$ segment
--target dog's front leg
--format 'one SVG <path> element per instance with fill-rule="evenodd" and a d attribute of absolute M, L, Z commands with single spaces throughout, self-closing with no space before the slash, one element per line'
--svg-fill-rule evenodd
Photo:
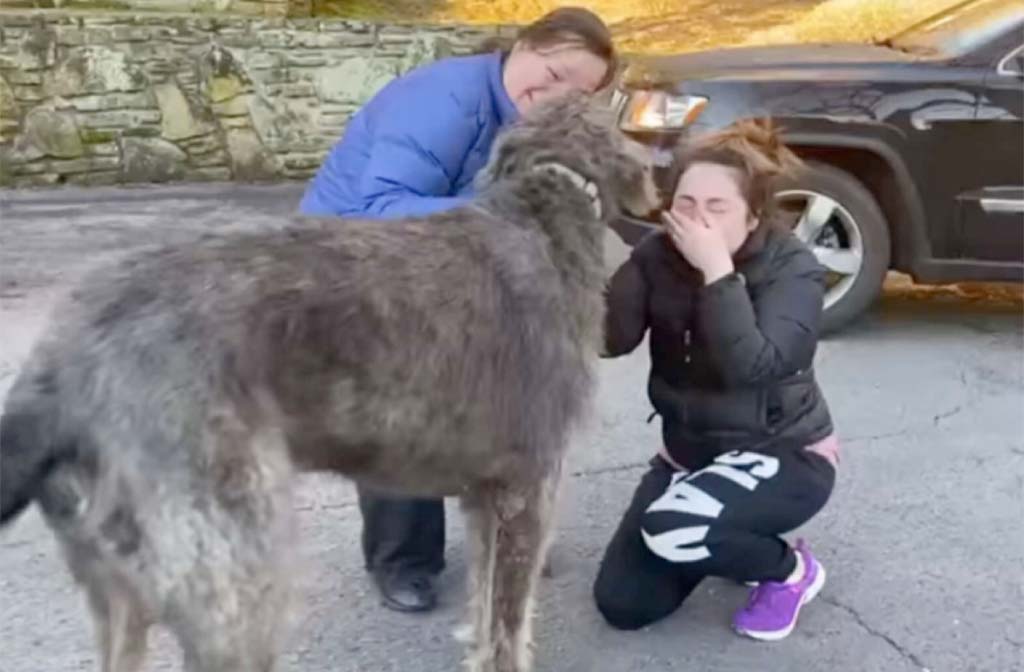
<path fill-rule="evenodd" d="M 495 645 L 495 672 L 529 672 L 532 668 L 532 624 L 534 593 L 547 551 L 560 477 L 560 463 L 540 480 L 503 491 L 498 500 L 497 562 L 495 569 L 493 634 Z"/>
<path fill-rule="evenodd" d="M 456 637 L 467 645 L 466 669 L 470 672 L 495 672 L 495 650 L 492 629 L 494 618 L 494 578 L 496 561 L 498 525 L 493 491 L 475 493 L 472 497 L 464 497 L 462 503 L 467 519 L 467 540 L 469 544 L 468 622 L 457 632 Z"/>

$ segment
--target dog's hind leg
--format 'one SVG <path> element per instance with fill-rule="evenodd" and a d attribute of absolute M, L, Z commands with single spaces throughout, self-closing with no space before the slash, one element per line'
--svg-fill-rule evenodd
<path fill-rule="evenodd" d="M 532 615 L 534 593 L 546 555 L 560 476 L 560 464 L 538 482 L 518 485 L 501 492 L 497 502 L 498 526 L 493 603 L 493 624 L 496 672 L 527 672 L 532 669 Z"/>
<path fill-rule="evenodd" d="M 262 530 L 248 529 L 244 540 L 230 531 L 218 540 L 211 529 L 205 532 L 204 544 L 209 554 L 189 576 L 178 585 L 170 602 L 168 624 L 183 649 L 186 672 L 271 672 L 274 668 L 285 624 L 290 584 L 288 574 L 274 557 L 283 549 L 274 548 Z"/>
<path fill-rule="evenodd" d="M 252 432 L 228 419 L 214 426 L 202 451 L 210 457 L 202 477 L 200 495 L 183 503 L 175 517 L 176 533 L 187 537 L 192 548 L 185 552 L 167 547 L 167 563 L 183 562 L 185 570 L 178 574 L 167 599 L 168 624 L 183 648 L 187 672 L 269 672 L 274 669 L 289 604 L 291 550 L 294 546 L 294 523 L 290 489 L 291 466 L 279 435 L 273 432 Z"/>
<path fill-rule="evenodd" d="M 56 534 L 69 570 L 77 583 L 85 592 L 92 617 L 102 672 L 137 672 L 142 666 L 146 654 L 148 629 L 153 622 L 151 611 L 146 608 L 135 582 L 139 548 L 142 536 L 131 498 L 122 498 L 117 505 L 110 508 L 111 512 L 99 525 L 88 515 L 89 503 L 111 503 L 109 482 L 102 483 L 89 479 L 78 465 L 63 465 L 57 467 L 44 485 L 40 501 L 49 524 Z"/>
<path fill-rule="evenodd" d="M 468 652 L 465 665 L 468 672 L 493 672 L 495 653 L 493 635 L 494 608 L 493 593 L 497 546 L 497 533 L 498 523 L 493 492 L 489 490 L 463 499 L 462 505 L 467 517 L 467 541 L 469 545 L 468 623 L 456 633 L 457 638 L 468 646 Z"/>
<path fill-rule="evenodd" d="M 196 608 L 206 609 L 206 613 L 192 612 L 193 624 L 187 628 L 174 628 L 184 653 L 185 668 L 186 672 L 273 672 L 278 652 L 280 618 L 284 603 L 271 595 L 260 601 L 244 599 L 228 607 L 239 610 L 232 614 L 219 603 L 223 600 L 229 604 L 242 596 L 221 590 L 216 595 L 216 603 L 210 603 L 211 594 L 196 602 Z"/>
<path fill-rule="evenodd" d="M 97 631 L 97 638 L 101 656 L 101 672 L 137 672 L 141 669 L 147 649 L 147 635 L 150 624 L 134 595 L 115 582 L 95 578 L 87 587 L 89 602 Z"/>

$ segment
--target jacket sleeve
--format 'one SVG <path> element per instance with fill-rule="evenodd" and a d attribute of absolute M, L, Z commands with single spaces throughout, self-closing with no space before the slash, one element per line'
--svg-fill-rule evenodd
<path fill-rule="evenodd" d="M 703 288 L 700 297 L 698 315 L 706 344 L 726 384 L 732 386 L 756 384 L 784 378 L 811 366 L 817 345 L 825 284 L 824 270 L 810 252 L 802 247 L 784 250 L 782 257 L 776 261 L 773 275 L 752 299 L 742 278 L 735 272 Z"/>
<path fill-rule="evenodd" d="M 632 256 L 621 265 L 613 275 L 606 289 L 605 342 L 603 357 L 618 357 L 632 352 L 641 341 L 648 326 L 647 301 L 647 284 L 637 259 Z"/>
<path fill-rule="evenodd" d="M 479 129 L 474 116 L 464 108 L 454 94 L 427 89 L 420 82 L 414 87 L 396 93 L 378 113 L 373 125 L 372 151 L 358 188 L 368 214 L 384 218 L 426 215 L 459 206 L 468 201 L 470 197 L 450 195 L 468 153 L 479 137 Z"/>

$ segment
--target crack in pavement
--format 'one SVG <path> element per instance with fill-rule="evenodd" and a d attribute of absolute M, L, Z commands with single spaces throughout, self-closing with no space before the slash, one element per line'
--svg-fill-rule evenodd
<path fill-rule="evenodd" d="M 29 541 L 21 541 L 7 542 L 0 544 L 0 548 L 5 549 L 12 549 L 21 547 L 28 546 L 34 543 L 33 541 Z"/>
<path fill-rule="evenodd" d="M 902 436 L 909 434 L 912 430 L 912 428 L 907 428 L 898 431 L 879 434 L 878 435 L 858 436 L 841 439 L 842 443 L 849 444 L 867 441 L 871 441 Z"/>
<path fill-rule="evenodd" d="M 857 436 L 842 439 L 843 443 L 847 444 L 893 438 L 901 437 L 921 428 L 925 423 L 919 423 L 900 430 L 875 435 Z M 932 421 L 932 426 L 937 426 L 943 421 L 955 416 L 976 405 L 977 400 L 971 400 L 963 404 L 960 404 L 947 411 L 934 415 Z"/>
<path fill-rule="evenodd" d="M 943 413 L 938 414 L 933 417 L 933 425 L 936 426 L 943 420 L 947 419 L 961 413 L 963 409 L 963 405 L 958 405 L 950 410 Z"/>
<path fill-rule="evenodd" d="M 582 477 L 633 470 L 647 466 L 647 461 L 636 462 L 606 467 L 580 470 L 571 473 L 571 477 Z"/>
<path fill-rule="evenodd" d="M 344 501 L 346 502 L 323 503 L 303 503 L 295 505 L 294 510 L 303 512 L 308 511 L 333 510 L 345 509 L 354 507 L 358 505 L 358 501 Z"/>
<path fill-rule="evenodd" d="M 927 671 L 929 670 L 928 666 L 918 657 L 914 653 L 909 651 L 888 635 L 870 626 L 862 617 L 857 610 L 832 598 L 825 596 L 821 596 L 820 600 L 849 614 L 861 628 L 871 635 L 884 641 L 894 650 L 898 652 L 904 659 L 910 662 L 922 670 Z"/>

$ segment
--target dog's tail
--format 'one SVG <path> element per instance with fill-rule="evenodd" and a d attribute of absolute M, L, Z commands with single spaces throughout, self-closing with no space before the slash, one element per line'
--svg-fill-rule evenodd
<path fill-rule="evenodd" d="M 60 461 L 62 451 L 59 445 L 58 433 L 60 424 L 58 402 L 53 375 L 37 374 L 20 377 L 12 389 L 0 421 L 0 526 L 9 523 L 33 501 L 41 483 Z"/>

